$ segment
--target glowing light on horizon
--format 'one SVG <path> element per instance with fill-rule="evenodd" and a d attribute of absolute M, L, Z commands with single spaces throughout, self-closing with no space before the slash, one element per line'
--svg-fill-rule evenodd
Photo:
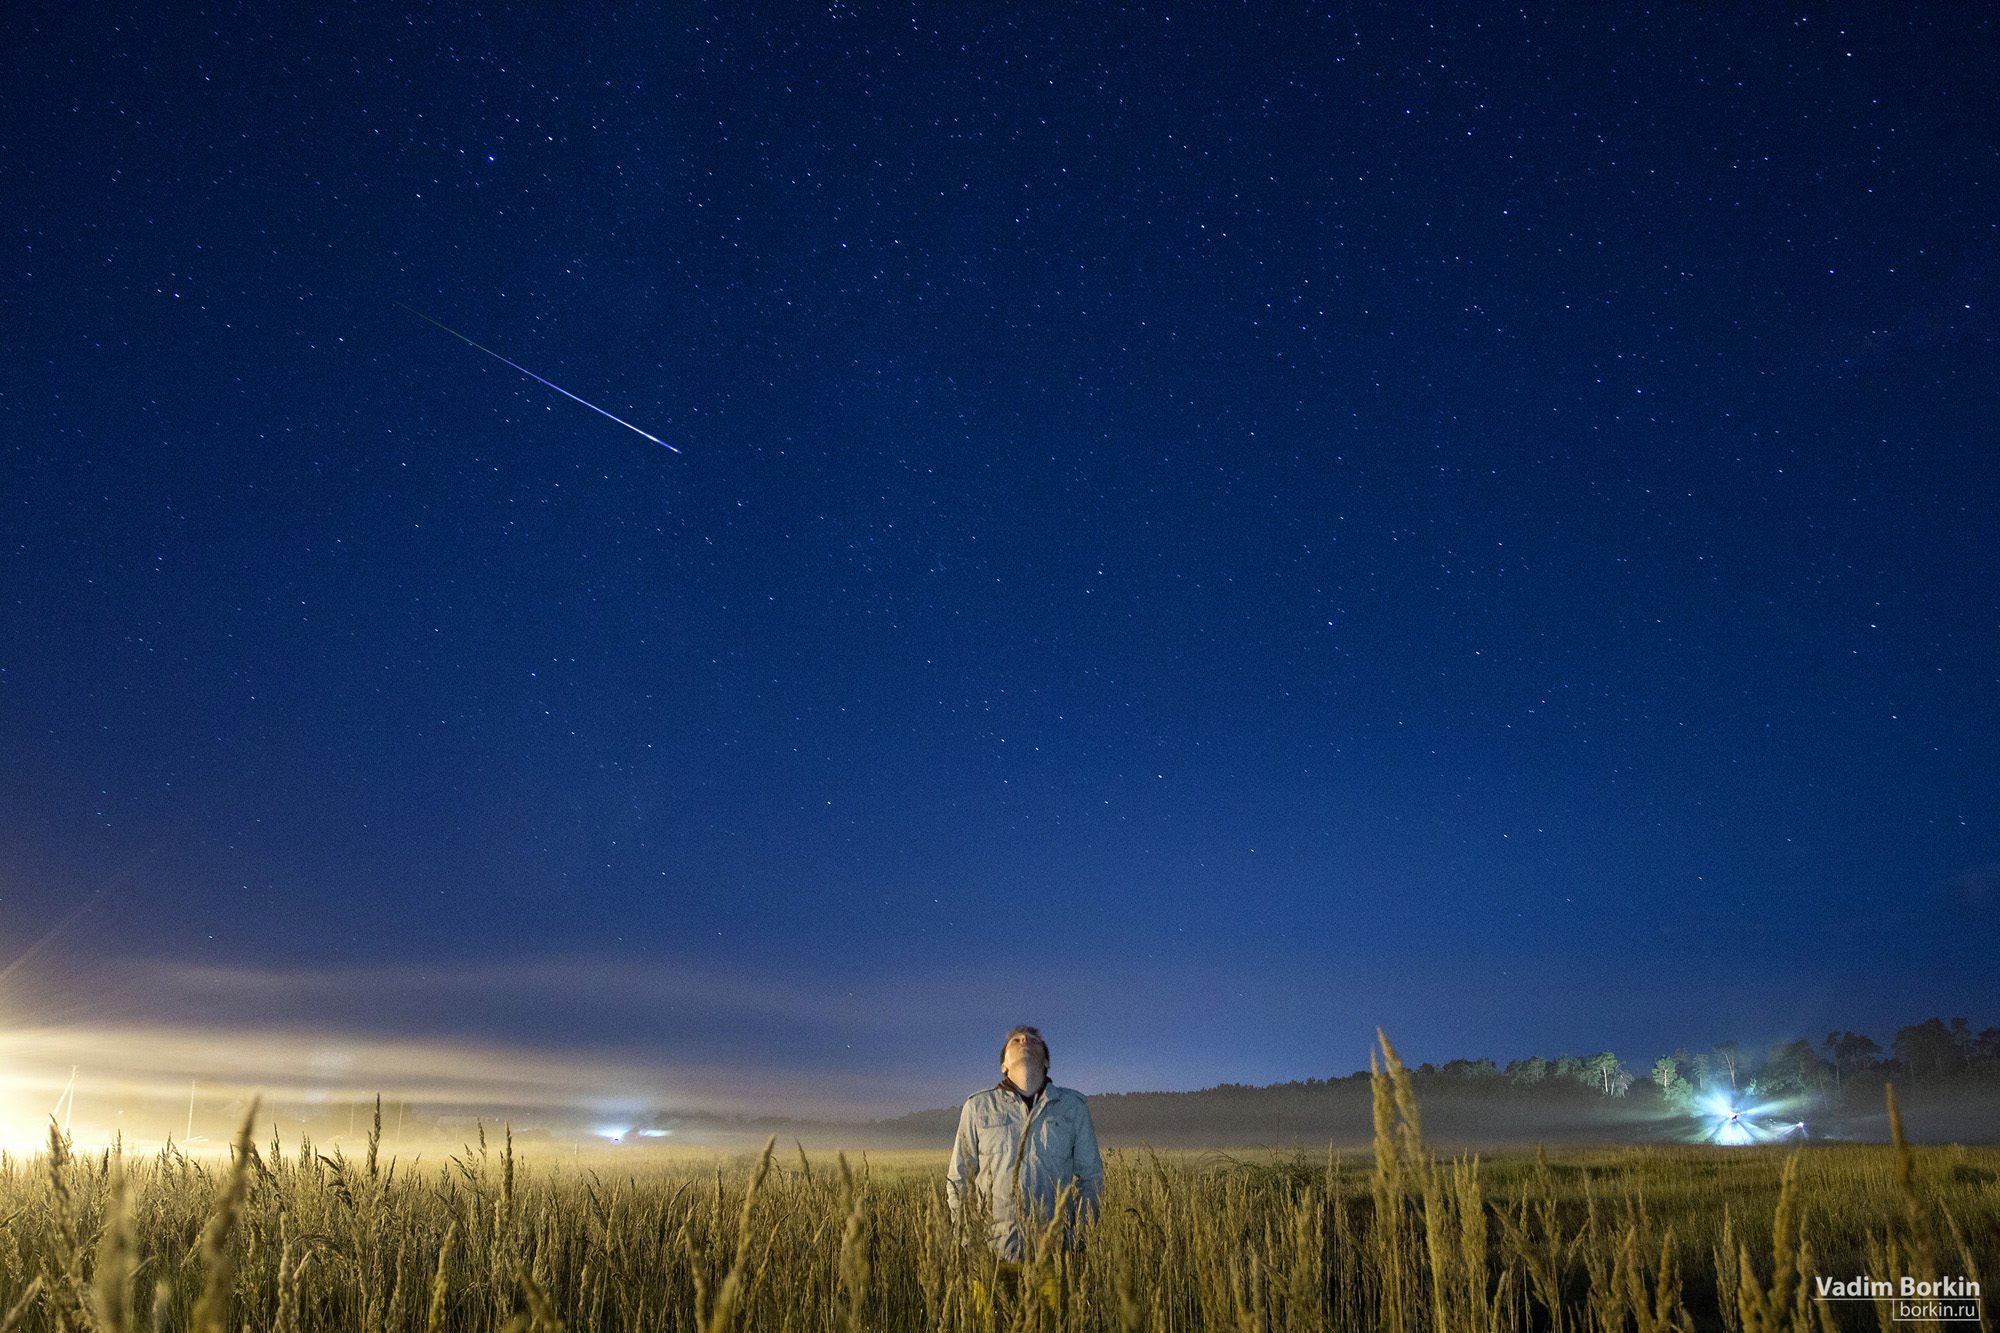
<path fill-rule="evenodd" d="M 367 1140 L 377 1092 L 384 1102 L 383 1144 L 391 1151 L 410 1153 L 453 1140 L 475 1120 L 630 1144 L 650 1117 L 678 1100 L 659 1070 L 558 1052 L 484 1044 L 270 1028 L 210 1029 L 167 1027 L 0 1027 L 0 1151 L 25 1159 L 47 1152 L 52 1121 L 78 1155 L 121 1145 L 126 1152 L 150 1154 L 172 1146 L 193 1156 L 226 1153 L 252 1097 L 259 1098 L 258 1141 L 273 1133 L 351 1149 Z M 580 1086 L 615 1090 L 614 1096 L 578 1098 Z"/>
<path fill-rule="evenodd" d="M 1805 1136 L 1805 1121 L 1779 1118 L 1781 1113 L 1787 1110 L 1792 1099 L 1763 1100 L 1752 1104 L 1738 1103 L 1726 1092 L 1712 1091 L 1702 1095 L 1697 1102 L 1698 1112 L 1704 1124 L 1698 1140 L 1729 1146 L 1744 1146 Z"/>

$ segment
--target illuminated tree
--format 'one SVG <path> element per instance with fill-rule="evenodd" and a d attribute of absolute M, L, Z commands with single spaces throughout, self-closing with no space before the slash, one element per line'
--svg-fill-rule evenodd
<path fill-rule="evenodd" d="M 1740 1045 L 1732 1040 L 1716 1044 L 1714 1052 L 1717 1062 L 1722 1065 L 1728 1076 L 1732 1093 L 1738 1088 L 1737 1077 L 1741 1059 Z"/>
<path fill-rule="evenodd" d="M 1693 1100 L 1694 1089 L 1680 1071 L 1680 1063 L 1675 1057 L 1668 1056 L 1658 1059 L 1653 1068 L 1652 1079 L 1660 1088 L 1664 1097 L 1674 1104 L 1683 1105 Z"/>
<path fill-rule="evenodd" d="M 1604 1051 L 1581 1063 L 1585 1077 L 1606 1096 L 1624 1096 L 1634 1080 L 1612 1051 Z"/>

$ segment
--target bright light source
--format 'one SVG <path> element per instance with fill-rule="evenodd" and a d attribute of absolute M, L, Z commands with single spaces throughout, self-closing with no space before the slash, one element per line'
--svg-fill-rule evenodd
<path fill-rule="evenodd" d="M 1726 1093 L 1709 1091 L 1698 1100 L 1698 1111 L 1704 1123 L 1696 1139 L 1730 1146 L 1738 1146 L 1775 1141 L 1804 1132 L 1804 1122 L 1784 1122 L 1769 1118 L 1785 1108 L 1782 1101 L 1763 1102 L 1745 1106 L 1736 1106 Z"/>

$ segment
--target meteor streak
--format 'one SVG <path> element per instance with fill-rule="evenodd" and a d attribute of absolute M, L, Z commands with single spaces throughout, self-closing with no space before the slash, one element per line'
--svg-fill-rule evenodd
<path fill-rule="evenodd" d="M 643 437 L 677 454 L 682 453 L 677 447 L 588 401 L 484 346 L 435 319 L 401 302 L 394 303 L 401 308 L 533 379 Z"/>

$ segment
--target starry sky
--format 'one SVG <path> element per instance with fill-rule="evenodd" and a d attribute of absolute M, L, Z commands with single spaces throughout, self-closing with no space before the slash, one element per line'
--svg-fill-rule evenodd
<path fill-rule="evenodd" d="M 1513 7 L 834 4 L 150 10 L 37 6 L 0 53 L 0 207 L 8 247 L 0 316 L 0 1010 L 50 1064 L 108 1064 L 192 1032 L 182 1074 L 255 1049 L 363 1080 L 374 1052 L 449 1051 L 459 1065 L 622 1070 L 675 1103 L 889 1112 L 948 1103 L 994 1078 L 1006 1026 L 1040 1023 L 1058 1082 L 1097 1092 L 1349 1073 L 1381 1024 L 1410 1060 L 1616 1050 L 1637 1070 L 1674 1046 L 1892 1029 L 1935 1013 L 2000 1018 L 2000 541 L 1995 540 L 2000 254 L 1995 18 L 1976 6 Z M 398 307 L 403 302 L 675 447 L 662 449 Z"/>

